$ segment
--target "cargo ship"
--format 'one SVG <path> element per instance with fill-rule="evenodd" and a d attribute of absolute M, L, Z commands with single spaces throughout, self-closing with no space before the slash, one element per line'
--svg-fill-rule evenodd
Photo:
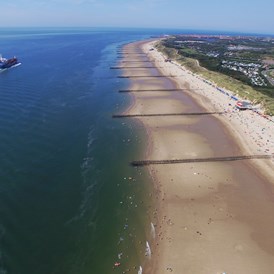
<path fill-rule="evenodd" d="M 15 57 L 9 59 L 3 58 L 0 54 L 0 70 L 3 70 L 18 66 L 19 65 L 21 65 L 21 63 L 19 63 L 17 58 Z"/>

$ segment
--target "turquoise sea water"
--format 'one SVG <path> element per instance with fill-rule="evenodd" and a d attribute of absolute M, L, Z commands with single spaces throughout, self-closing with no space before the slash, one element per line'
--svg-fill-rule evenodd
<path fill-rule="evenodd" d="M 129 85 L 128 80 L 115 78 L 120 72 L 108 68 L 118 62 L 117 49 L 126 43 L 159 34 L 152 31 L 119 31 L 76 29 L 72 30 L 42 29 L 0 29 L 0 52 L 5 57 L 17 56 L 22 63 L 19 67 L 0 73 L 0 273 L 31 274 L 64 274 L 74 273 L 81 274 L 92 273 L 96 274 L 121 273 L 130 267 L 132 273 L 137 273 L 137 267 L 144 262 L 145 242 L 149 237 L 149 198 L 150 186 L 146 175 L 128 165 L 131 160 L 140 158 L 143 150 L 142 139 L 145 135 L 142 127 L 131 120 L 115 120 L 111 117 L 113 113 L 119 113 L 129 105 L 130 99 L 116 91 Z M 116 261 L 121 262 L 121 267 L 112 269 Z"/>

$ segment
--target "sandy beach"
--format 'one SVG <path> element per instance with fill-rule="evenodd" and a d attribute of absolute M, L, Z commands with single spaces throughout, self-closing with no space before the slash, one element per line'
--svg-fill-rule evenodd
<path fill-rule="evenodd" d="M 188 159 L 188 163 L 151 164 L 138 168 L 143 169 L 148 168 L 157 194 L 157 205 L 151 221 L 155 225 L 156 239 L 150 239 L 152 254 L 151 258 L 144 262 L 143 273 L 158 274 L 170 273 L 185 274 L 233 273 L 242 274 L 274 273 L 274 165 L 273 158 L 230 161 L 210 161 L 196 162 L 191 160 L 200 159 L 211 159 L 217 157 L 259 155 L 274 156 L 274 122 L 249 110 L 240 112 L 234 109 L 235 103 L 230 97 L 220 92 L 213 86 L 208 84 L 205 80 L 173 62 L 165 62 L 165 57 L 155 49 L 150 51 L 156 41 L 144 41 L 126 45 L 123 49 L 124 57 L 119 66 L 123 68 L 123 76 L 129 77 L 133 104 L 127 112 L 128 115 L 139 115 L 138 117 L 125 119 L 137 119 L 142 122 L 147 132 L 148 140 L 144 140 L 147 148 L 146 159 L 132 159 L 136 160 L 169 160 Z"/>

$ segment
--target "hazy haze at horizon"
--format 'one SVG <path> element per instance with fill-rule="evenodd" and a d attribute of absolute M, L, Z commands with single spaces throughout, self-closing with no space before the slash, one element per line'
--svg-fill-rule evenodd
<path fill-rule="evenodd" d="M 274 8 L 274 4 L 273 0 L 267 0 L 262 3 L 253 0 L 249 1 L 245 0 L 240 1 L 232 0 L 228 2 L 213 0 L 208 1 L 196 0 L 193 1 L 171 0 L 103 0 L 20 0 L 8 1 L 0 0 L 1 8 L 0 27 L 7 27 L 102 27 L 124 27 L 147 28 L 172 28 L 193 29 L 216 30 L 274 34 L 273 26 L 274 24 L 274 18 L 272 15 Z"/>

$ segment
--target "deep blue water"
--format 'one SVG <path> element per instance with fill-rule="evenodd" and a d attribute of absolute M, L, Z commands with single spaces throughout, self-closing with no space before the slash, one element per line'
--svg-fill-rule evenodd
<path fill-rule="evenodd" d="M 117 92 L 119 89 L 128 87 L 128 80 L 115 78 L 120 72 L 108 68 L 118 63 L 117 49 L 126 43 L 147 38 L 152 35 L 169 34 L 171 30 L 118 30 L 96 29 L 0 29 L 0 52 L 5 57 L 17 56 L 22 63 L 19 67 L 0 73 L 0 274 L 97 274 L 120 273 L 130 267 L 130 273 L 137 273 L 138 266 L 144 263 L 145 240 L 149 240 L 150 214 L 153 205 L 150 200 L 151 186 L 147 175 L 129 166 L 129 161 L 143 157 L 145 132 L 143 128 L 131 120 L 113 120 L 111 114 L 121 112 L 130 104 L 130 98 Z M 115 261 L 121 262 L 121 267 L 113 269 Z M 186 33 L 198 33 L 198 31 L 182 31 Z M 180 33 L 179 29 L 172 33 Z"/>
<path fill-rule="evenodd" d="M 143 149 L 141 137 L 145 135 L 143 129 L 131 120 L 112 120 L 112 114 L 120 112 L 130 104 L 129 98 L 117 93 L 118 89 L 127 87 L 129 83 L 124 79 L 116 78 L 120 71 L 108 69 L 117 63 L 117 49 L 128 42 L 147 38 L 158 33 L 139 31 L 75 30 L 0 29 L 0 52 L 5 57 L 17 56 L 22 63 L 21 66 L 0 73 L 0 273 L 30 274 L 49 274 L 92 273 L 96 274 L 119 273 L 130 266 L 132 273 L 137 273 L 136 267 L 144 261 L 145 242 L 148 238 L 150 221 L 148 212 L 149 202 L 149 183 L 146 175 L 129 166 L 129 162 L 141 156 Z M 113 265 L 116 260 L 122 263 L 119 269 L 113 270 Z"/>

